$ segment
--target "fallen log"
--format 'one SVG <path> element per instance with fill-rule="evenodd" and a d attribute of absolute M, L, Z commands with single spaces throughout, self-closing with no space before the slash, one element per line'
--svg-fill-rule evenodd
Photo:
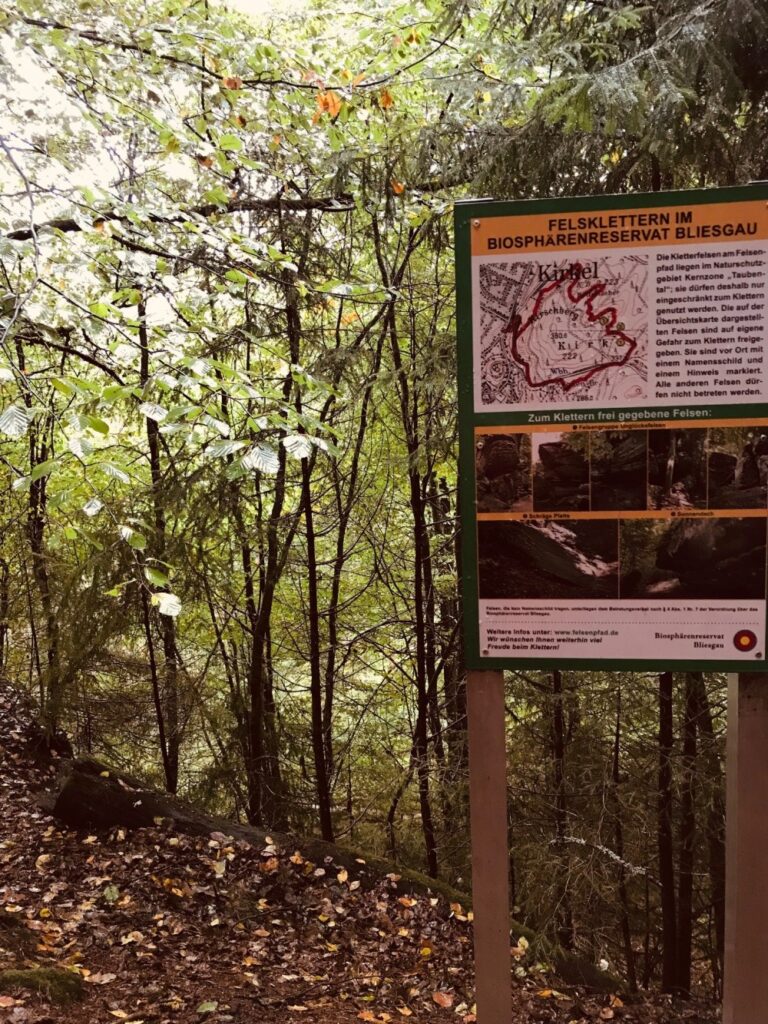
<path fill-rule="evenodd" d="M 203 836 L 219 833 L 258 847 L 271 843 L 286 851 L 298 849 L 313 862 L 321 863 L 327 858 L 359 880 L 363 888 L 372 887 L 389 875 L 397 878 L 396 887 L 403 894 L 439 895 L 466 908 L 471 908 L 471 897 L 443 882 L 376 857 L 320 840 L 271 832 L 205 814 L 193 806 L 171 795 L 148 788 L 140 781 L 91 758 L 79 758 L 62 761 L 51 790 L 40 795 L 39 802 L 43 809 L 70 827 L 92 830 L 108 830 L 118 827 L 133 829 L 167 827 L 188 835 Z M 583 959 L 548 943 L 539 935 L 521 923 L 511 920 L 510 927 L 514 937 L 523 936 L 536 947 L 540 957 L 549 961 L 563 982 L 597 991 L 614 992 L 624 989 L 621 980 Z"/>

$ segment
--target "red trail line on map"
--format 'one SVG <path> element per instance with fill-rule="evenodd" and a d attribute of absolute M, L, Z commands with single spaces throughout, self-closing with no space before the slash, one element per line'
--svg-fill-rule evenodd
<path fill-rule="evenodd" d="M 532 313 L 523 325 L 519 326 L 520 317 L 513 313 L 505 333 L 512 333 L 512 356 L 523 368 L 527 383 L 530 387 L 537 388 L 557 383 L 566 391 L 587 380 L 606 368 L 624 366 L 637 348 L 637 341 L 615 327 L 619 320 L 619 313 L 615 307 L 609 306 L 595 312 L 594 302 L 607 288 L 605 282 L 595 282 L 580 294 L 574 293 L 579 281 L 579 274 L 583 269 L 582 264 L 576 263 L 571 266 L 569 273 L 577 272 L 577 276 L 562 277 L 546 285 L 538 292 Z M 520 354 L 518 341 L 535 320 L 546 297 L 567 282 L 565 295 L 574 306 L 584 303 L 582 308 L 591 323 L 607 318 L 604 335 L 621 339 L 627 344 L 627 351 L 621 360 L 613 360 L 594 366 L 578 377 L 566 380 L 561 377 L 555 377 L 542 381 L 534 381 L 531 376 L 530 363 Z"/>

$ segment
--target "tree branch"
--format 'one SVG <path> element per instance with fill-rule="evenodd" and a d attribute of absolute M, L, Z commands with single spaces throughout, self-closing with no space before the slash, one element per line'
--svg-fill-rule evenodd
<path fill-rule="evenodd" d="M 351 196 L 344 194 L 330 197 L 287 199 L 279 194 L 271 198 L 259 199 L 252 198 L 232 200 L 224 205 L 210 203 L 192 207 L 173 216 L 150 215 L 148 219 L 153 223 L 162 224 L 181 223 L 191 215 L 207 217 L 243 212 L 295 212 L 318 211 L 331 213 L 350 212 L 354 207 Z M 21 241 L 32 238 L 44 228 L 50 228 L 66 233 L 78 232 L 85 229 L 80 223 L 72 218 L 58 218 L 14 230 L 5 235 L 8 239 Z M 94 214 L 94 224 L 102 222 L 129 223 L 129 217 L 112 211 Z"/>

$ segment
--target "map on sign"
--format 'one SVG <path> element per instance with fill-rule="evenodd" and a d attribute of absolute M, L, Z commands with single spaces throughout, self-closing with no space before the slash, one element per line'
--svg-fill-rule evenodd
<path fill-rule="evenodd" d="M 611 254 L 593 258 L 541 260 L 530 259 L 482 262 L 479 267 L 479 350 L 476 362 L 480 369 L 480 400 L 482 408 L 587 402 L 608 404 L 638 401 L 647 397 L 648 316 L 647 301 L 648 260 L 646 256 Z"/>

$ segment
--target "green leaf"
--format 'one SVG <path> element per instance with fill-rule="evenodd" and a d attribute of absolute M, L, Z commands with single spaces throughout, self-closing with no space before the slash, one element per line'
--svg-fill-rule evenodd
<path fill-rule="evenodd" d="M 65 380 L 58 378 L 51 378 L 50 382 L 55 389 L 67 397 L 71 397 L 77 393 L 75 388 Z"/>
<path fill-rule="evenodd" d="M 137 550 L 144 550 L 147 545 L 147 539 L 145 535 L 126 524 L 122 524 L 118 527 L 121 538 L 127 542 L 131 547 Z"/>
<path fill-rule="evenodd" d="M 227 133 L 221 136 L 218 141 L 218 147 L 223 150 L 227 151 L 238 152 L 242 149 L 243 144 L 241 139 L 236 135 Z"/>
<path fill-rule="evenodd" d="M 146 579 L 154 586 L 163 587 L 168 586 L 169 582 L 169 578 L 165 574 L 154 568 L 149 566 L 145 566 L 144 571 Z"/>
<path fill-rule="evenodd" d="M 139 406 L 139 410 L 144 416 L 157 422 L 163 422 L 168 414 L 167 410 L 163 407 L 156 403 L 144 402 Z"/>
<path fill-rule="evenodd" d="M 0 432 L 12 438 L 19 438 L 23 436 L 27 430 L 32 418 L 31 414 L 27 408 L 20 405 L 15 404 L 9 406 L 0 413 Z"/>
<path fill-rule="evenodd" d="M 199 422 L 214 429 L 220 433 L 223 437 L 227 437 L 231 431 L 229 425 L 225 422 L 205 413 L 200 418 Z"/>
<path fill-rule="evenodd" d="M 51 474 L 58 464 L 56 459 L 49 459 L 34 466 L 30 475 L 30 480 L 33 482 Z"/>
<path fill-rule="evenodd" d="M 119 899 L 120 891 L 116 885 L 107 885 L 103 892 L 103 897 L 107 903 L 114 904 Z"/>
<path fill-rule="evenodd" d="M 206 450 L 206 454 L 212 458 L 220 458 L 228 456 L 232 454 L 246 446 L 246 442 L 232 439 L 219 441 L 212 443 Z"/>
<path fill-rule="evenodd" d="M 87 516 L 92 517 L 98 514 L 99 511 L 103 508 L 103 504 L 100 499 L 96 497 L 93 497 L 87 501 L 82 510 Z"/>
<path fill-rule="evenodd" d="M 300 459 L 308 458 L 311 453 L 313 444 L 310 438 L 303 434 L 287 435 L 283 440 L 283 444 L 288 452 L 295 458 Z"/>
<path fill-rule="evenodd" d="M 87 414 L 82 414 L 78 417 L 80 425 L 84 429 L 89 429 L 106 436 L 109 432 L 109 425 L 105 421 L 98 417 Z"/>
<path fill-rule="evenodd" d="M 93 444 L 85 437 L 73 437 L 68 438 L 68 447 L 71 453 L 79 459 L 82 459 L 93 452 Z"/>
<path fill-rule="evenodd" d="M 271 445 L 265 442 L 260 442 L 247 452 L 241 459 L 241 465 L 247 470 L 254 470 L 271 474 L 277 472 L 279 468 L 279 458 L 276 449 Z"/>
<path fill-rule="evenodd" d="M 219 1005 L 217 1001 L 208 1001 L 200 1003 L 196 1010 L 197 1014 L 206 1014 L 214 1012 L 217 1010 Z"/>
<path fill-rule="evenodd" d="M 169 592 L 159 592 L 152 595 L 151 599 L 153 606 L 157 607 L 161 615 L 175 617 L 179 615 L 182 607 L 181 601 L 176 595 Z"/>
<path fill-rule="evenodd" d="M 110 462 L 102 462 L 99 466 L 107 476 L 126 484 L 130 483 L 130 477 L 123 469 Z"/>
<path fill-rule="evenodd" d="M 242 271 L 235 269 L 230 269 L 224 274 L 225 278 L 231 282 L 238 284 L 246 284 L 249 280 L 248 276 Z"/>

